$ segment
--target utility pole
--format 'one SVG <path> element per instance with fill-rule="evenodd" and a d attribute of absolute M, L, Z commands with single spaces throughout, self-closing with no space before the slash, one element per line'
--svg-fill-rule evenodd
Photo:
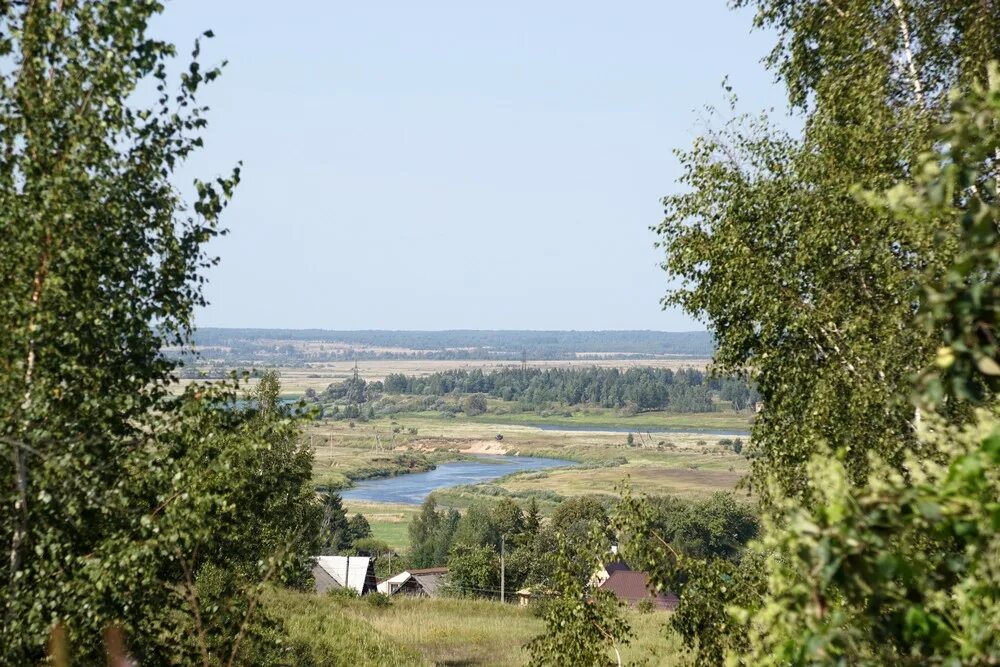
<path fill-rule="evenodd" d="M 504 559 L 505 555 L 505 536 L 501 534 L 500 570 L 501 578 L 500 599 L 501 603 L 505 603 L 505 563 Z"/>

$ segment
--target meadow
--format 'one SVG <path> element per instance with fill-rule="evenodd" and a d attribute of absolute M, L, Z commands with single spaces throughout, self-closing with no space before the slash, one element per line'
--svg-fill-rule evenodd
<path fill-rule="evenodd" d="M 377 607 L 364 600 L 275 589 L 267 592 L 263 607 L 281 618 L 289 630 L 296 655 L 315 665 L 494 665 L 510 667 L 528 664 L 529 656 L 523 645 L 543 631 L 545 623 L 528 608 L 486 600 L 446 598 L 420 599 L 396 597 L 388 607 Z M 621 648 L 623 663 L 630 664 L 653 664 L 668 667 L 685 664 L 679 638 L 666 626 L 670 616 L 665 612 L 642 613 L 630 610 L 624 614 L 634 631 L 634 640 Z"/>

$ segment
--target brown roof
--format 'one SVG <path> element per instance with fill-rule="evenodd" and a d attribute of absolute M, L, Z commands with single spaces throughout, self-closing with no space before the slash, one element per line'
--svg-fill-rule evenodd
<path fill-rule="evenodd" d="M 631 568 L 624 561 L 620 560 L 616 560 L 610 562 L 605 565 L 605 571 L 610 575 L 617 571 L 631 571 Z"/>
<path fill-rule="evenodd" d="M 410 569 L 405 571 L 408 572 L 412 575 L 421 574 L 447 574 L 449 567 L 431 567 L 433 568 L 415 569 Z"/>
<path fill-rule="evenodd" d="M 627 570 L 618 570 L 611 573 L 609 577 L 599 588 L 611 592 L 622 601 L 633 607 L 643 599 L 648 599 L 659 609 L 669 610 L 676 608 L 679 601 L 676 595 L 669 593 L 661 593 L 657 594 L 652 591 L 649 582 L 649 578 L 646 573 Z"/>

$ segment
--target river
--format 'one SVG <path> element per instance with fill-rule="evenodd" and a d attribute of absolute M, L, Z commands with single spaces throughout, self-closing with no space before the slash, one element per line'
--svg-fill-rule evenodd
<path fill-rule="evenodd" d="M 342 499 L 408 504 L 420 504 L 433 490 L 464 484 L 472 484 L 492 480 L 512 473 L 574 465 L 571 461 L 550 458 L 515 456 L 485 456 L 475 459 L 440 464 L 432 471 L 362 481 L 352 488 L 341 492 Z"/>

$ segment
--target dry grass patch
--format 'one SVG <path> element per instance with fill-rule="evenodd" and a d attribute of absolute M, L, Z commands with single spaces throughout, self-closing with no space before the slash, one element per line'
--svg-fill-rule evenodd
<path fill-rule="evenodd" d="M 732 491 L 743 474 L 735 471 L 682 467 L 667 467 L 660 465 L 630 463 L 619 467 L 577 470 L 572 469 L 551 471 L 546 475 L 519 477 L 503 481 L 502 486 L 513 492 L 545 490 L 568 496 L 598 493 L 617 495 L 617 487 L 627 478 L 631 489 L 638 493 L 656 495 L 673 495 L 684 498 L 702 498 L 719 491 Z"/>
<path fill-rule="evenodd" d="M 397 599 L 389 609 L 379 610 L 353 604 L 353 611 L 374 628 L 395 642 L 416 648 L 430 663 L 441 665 L 482 665 L 515 666 L 527 664 L 528 653 L 521 646 L 544 629 L 544 624 L 525 609 L 490 601 L 451 599 Z"/>

